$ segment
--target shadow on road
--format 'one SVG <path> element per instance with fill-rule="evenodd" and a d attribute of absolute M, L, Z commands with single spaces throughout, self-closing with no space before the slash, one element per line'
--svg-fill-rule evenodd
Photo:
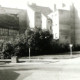
<path fill-rule="evenodd" d="M 19 74 L 19 73 L 14 72 L 16 71 L 10 70 L 0 70 L 0 80 L 16 80 L 18 78 Z"/>

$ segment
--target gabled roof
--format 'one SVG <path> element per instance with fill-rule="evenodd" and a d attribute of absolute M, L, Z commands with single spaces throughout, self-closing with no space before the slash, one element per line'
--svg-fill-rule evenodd
<path fill-rule="evenodd" d="M 53 11 L 48 7 L 37 6 L 36 4 L 33 4 L 28 6 L 36 12 L 40 12 L 46 16 L 47 16 Z"/>

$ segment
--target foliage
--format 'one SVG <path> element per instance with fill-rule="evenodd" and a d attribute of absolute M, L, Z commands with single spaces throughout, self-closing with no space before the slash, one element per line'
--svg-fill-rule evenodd
<path fill-rule="evenodd" d="M 11 58 L 11 57 L 14 53 L 14 49 L 12 44 L 8 42 L 4 42 L 3 45 L 2 53 L 3 53 L 5 58 Z"/>
<path fill-rule="evenodd" d="M 73 51 L 80 51 L 80 45 L 77 44 L 73 46 Z"/>
<path fill-rule="evenodd" d="M 63 44 L 58 42 L 60 41 L 55 41 L 55 40 L 51 43 L 53 44 L 52 47 L 52 52 L 54 52 L 54 54 L 60 53 L 61 54 L 62 53 L 69 52 L 69 44 Z"/>
<path fill-rule="evenodd" d="M 52 38 L 52 34 L 50 34 L 50 32 L 46 30 L 38 29 L 40 28 L 36 28 L 34 29 L 31 31 L 32 30 L 26 31 L 25 35 L 28 34 L 26 37 L 27 41 L 27 43 L 31 49 L 31 51 L 32 53 L 30 54 L 34 55 L 43 54 L 44 51 L 44 53 L 47 52 L 49 50 L 50 52 L 49 48 L 50 50 L 51 44 L 50 46 Z"/>
<path fill-rule="evenodd" d="M 23 34 L 21 34 L 17 36 L 13 43 L 14 49 L 14 55 L 19 56 L 27 56 L 28 51 L 28 47 L 26 43 L 26 36 Z"/>
<path fill-rule="evenodd" d="M 16 36 L 16 37 L 13 41 L 12 40 L 10 44 L 10 42 L 4 43 L 4 44 L 3 48 L 4 47 L 3 53 L 5 54 L 6 58 L 9 57 L 13 56 L 11 55 L 22 56 L 28 56 L 29 54 L 29 50 L 28 50 L 30 47 L 31 51 L 31 55 L 37 55 L 52 54 L 57 54 L 67 52 L 69 52 L 69 44 L 63 44 L 59 43 L 59 41 L 58 40 L 54 40 L 52 35 L 49 31 L 40 29 L 38 28 L 36 28 L 32 30 L 31 29 L 27 29 L 25 32 L 25 34 L 21 34 Z M 74 52 L 76 50 L 80 50 L 80 46 L 78 45 L 74 45 L 73 48 Z"/>

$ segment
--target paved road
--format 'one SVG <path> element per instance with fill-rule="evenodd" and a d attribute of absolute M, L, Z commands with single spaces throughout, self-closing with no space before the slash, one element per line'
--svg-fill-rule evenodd
<path fill-rule="evenodd" d="M 0 65 L 0 80 L 80 80 L 80 58 L 76 58 L 74 59 L 62 60 L 58 62 L 52 63 L 54 62 L 46 62 L 42 63 L 42 61 L 40 64 L 40 61 L 37 65 L 37 63 L 33 63 L 29 64 L 26 63 L 22 64 L 24 63 L 20 64 L 19 63 L 17 64 L 18 65 L 14 64 Z"/>

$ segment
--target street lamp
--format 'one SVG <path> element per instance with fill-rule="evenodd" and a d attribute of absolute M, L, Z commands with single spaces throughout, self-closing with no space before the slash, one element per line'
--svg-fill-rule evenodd
<path fill-rule="evenodd" d="M 70 54 L 72 58 L 72 50 L 73 44 L 69 44 L 70 50 Z"/>
<path fill-rule="evenodd" d="M 30 53 L 30 46 L 29 49 L 29 61 L 31 59 L 30 56 L 31 56 Z"/>

